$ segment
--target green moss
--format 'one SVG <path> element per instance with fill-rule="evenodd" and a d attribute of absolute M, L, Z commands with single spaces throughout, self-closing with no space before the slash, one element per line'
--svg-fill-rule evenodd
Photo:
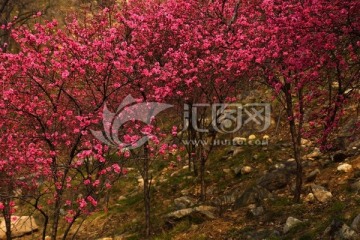
<path fill-rule="evenodd" d="M 337 219 L 342 219 L 341 215 L 346 207 L 346 204 L 343 202 L 339 201 L 335 201 L 331 206 L 330 211 L 332 216 Z"/>

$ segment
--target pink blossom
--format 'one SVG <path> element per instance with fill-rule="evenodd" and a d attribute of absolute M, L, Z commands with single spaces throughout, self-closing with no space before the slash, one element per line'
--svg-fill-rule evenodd
<path fill-rule="evenodd" d="M 69 72 L 70 71 L 67 70 L 63 71 L 61 75 L 63 79 L 64 77 L 64 79 L 67 78 L 69 76 Z"/>

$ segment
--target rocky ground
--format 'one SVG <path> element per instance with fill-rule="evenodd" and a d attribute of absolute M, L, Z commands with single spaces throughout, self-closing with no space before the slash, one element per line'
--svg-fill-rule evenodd
<path fill-rule="evenodd" d="M 360 144 L 352 144 L 347 150 L 324 154 L 314 147 L 311 141 L 303 139 L 304 160 L 304 185 L 301 203 L 295 204 L 292 199 L 294 184 L 295 161 L 291 157 L 291 145 L 280 142 L 260 147 L 236 146 L 218 150 L 218 156 L 208 162 L 207 183 L 207 202 L 198 202 L 199 186 L 195 184 L 196 180 L 185 166 L 180 163 L 173 168 L 165 167 L 159 168 L 153 181 L 153 215 L 154 239 L 347 239 L 360 239 L 360 204 Z M 113 199 L 108 212 L 92 216 L 81 229 L 80 239 L 102 239 L 139 239 L 142 226 L 142 209 L 141 182 L 135 170 L 131 170 L 124 185 L 127 189 L 120 189 L 118 199 Z"/>
<path fill-rule="evenodd" d="M 268 138 L 269 144 L 262 146 L 217 146 L 207 163 L 206 181 L 207 189 L 207 199 L 203 202 L 199 201 L 200 188 L 199 179 L 190 172 L 185 162 L 175 162 L 159 161 L 154 164 L 152 172 L 152 239 L 219 239 L 238 240 L 249 239 L 253 240 L 296 239 L 360 239 L 360 136 L 352 136 L 343 147 L 335 151 L 323 153 L 317 148 L 315 143 L 308 139 L 302 139 L 302 150 L 304 170 L 304 184 L 300 203 L 294 203 L 292 197 L 295 186 L 295 176 L 296 164 L 292 156 L 292 148 L 288 140 L 288 134 L 284 126 L 284 132 L 276 135 L 278 137 L 258 136 L 251 136 L 250 140 Z M 144 222 L 142 188 L 143 182 L 135 166 L 130 166 L 128 174 L 122 178 L 100 204 L 104 211 L 97 212 L 88 217 L 81 226 L 75 239 L 100 239 L 104 240 L 135 239 L 143 239 Z M 39 239 L 39 231 L 22 238 L 24 239 Z M 236 137 L 235 142 L 249 140 L 249 135 Z"/>
<path fill-rule="evenodd" d="M 153 239 L 360 239 L 360 146 L 353 146 L 348 150 L 327 155 L 310 146 L 305 146 L 311 142 L 304 140 L 304 151 L 309 152 L 304 158 L 304 185 L 301 203 L 295 204 L 292 200 L 294 185 L 294 172 L 297 166 L 291 157 L 291 149 L 288 143 L 280 143 L 259 147 L 230 147 L 224 150 L 218 149 L 218 159 L 213 159 L 208 163 L 207 182 L 207 202 L 198 202 L 199 186 L 194 183 L 197 179 L 189 172 L 188 168 L 180 163 L 171 169 L 164 164 L 154 171 L 153 190 Z M 135 169 L 130 168 L 129 174 L 118 185 L 111 195 L 107 211 L 95 213 L 86 220 L 80 230 L 77 239 L 140 239 L 143 226 L 143 206 L 140 176 Z M 35 239 L 36 233 L 23 238 Z"/>

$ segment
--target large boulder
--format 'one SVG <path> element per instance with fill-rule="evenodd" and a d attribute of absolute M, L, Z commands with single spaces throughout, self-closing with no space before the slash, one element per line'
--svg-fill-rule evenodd
<path fill-rule="evenodd" d="M 317 148 L 316 148 L 313 150 L 314 151 L 304 156 L 305 159 L 317 159 L 321 157 L 322 155 L 321 151 Z"/>
<path fill-rule="evenodd" d="M 354 219 L 351 225 L 351 228 L 358 232 L 360 232 L 360 214 L 358 214 Z"/>
<path fill-rule="evenodd" d="M 304 148 L 311 147 L 312 146 L 312 142 L 310 140 L 306 139 L 303 139 L 302 137 L 301 142 L 301 146 Z"/>
<path fill-rule="evenodd" d="M 183 209 L 172 212 L 166 215 L 167 218 L 172 219 L 180 219 L 191 214 L 194 211 L 193 208 L 185 208 L 187 209 Z"/>
<path fill-rule="evenodd" d="M 296 174 L 297 168 L 297 164 L 294 158 L 291 158 L 287 160 L 287 161 L 275 164 L 271 169 L 274 171 L 275 170 L 282 170 L 289 174 Z M 307 166 L 306 162 L 304 162 L 303 165 L 303 167 Z"/>
<path fill-rule="evenodd" d="M 213 204 L 217 206 L 222 209 L 232 206 L 235 203 L 236 199 L 236 194 L 231 194 L 227 195 L 221 195 L 213 200 Z"/>
<path fill-rule="evenodd" d="M 216 208 L 211 206 L 197 206 L 197 207 L 178 210 L 170 213 L 166 215 L 167 222 L 171 223 L 175 221 L 180 220 L 186 217 L 196 217 L 197 219 L 201 218 L 206 219 L 214 219 L 215 217 L 214 213 L 216 210 Z"/>
<path fill-rule="evenodd" d="M 176 198 L 174 201 L 174 205 L 175 203 L 176 208 L 181 209 L 187 208 L 191 207 L 195 205 L 195 200 L 191 198 L 186 196 L 181 196 L 183 197 Z"/>
<path fill-rule="evenodd" d="M 258 185 L 271 192 L 272 191 L 284 188 L 288 185 L 290 178 L 289 174 L 285 171 L 280 169 L 268 173 L 259 179 L 257 183 Z"/>
<path fill-rule="evenodd" d="M 256 206 L 255 204 L 251 204 L 247 207 L 249 208 L 249 212 L 254 216 L 256 217 L 261 215 L 264 214 L 264 208 L 261 206 Z"/>
<path fill-rule="evenodd" d="M 318 185 L 312 184 L 311 187 L 312 192 L 317 200 L 323 203 L 326 202 L 332 198 L 332 194 L 329 190 L 328 192 L 324 187 Z"/>
<path fill-rule="evenodd" d="M 315 197 L 313 193 L 309 193 L 304 199 L 305 202 L 311 203 L 315 202 Z"/>
<path fill-rule="evenodd" d="M 288 217 L 285 224 L 283 228 L 283 232 L 286 233 L 288 232 L 293 228 L 298 225 L 302 223 L 302 221 L 293 217 Z"/>
<path fill-rule="evenodd" d="M 352 165 L 351 165 L 347 163 L 344 163 L 342 164 L 337 167 L 337 171 L 342 172 L 343 172 L 347 173 L 352 171 L 353 170 Z"/>
<path fill-rule="evenodd" d="M 248 204 L 261 203 L 264 199 L 271 198 L 272 198 L 272 194 L 266 189 L 260 186 L 254 186 L 254 187 L 247 189 L 240 197 L 235 200 L 234 207 L 236 209 L 242 207 L 250 205 Z"/>
<path fill-rule="evenodd" d="M 340 239 L 347 239 L 352 240 L 359 239 L 359 236 L 355 231 L 345 224 L 344 224 L 340 230 L 339 233 Z"/>
<path fill-rule="evenodd" d="M 355 240 L 359 239 L 359 235 L 352 229 L 344 223 L 343 222 L 338 220 L 334 220 L 326 229 L 324 232 L 323 237 L 327 239 L 327 237 L 330 237 L 330 239 L 337 240 Z"/>
<path fill-rule="evenodd" d="M 315 180 L 318 175 L 319 173 L 320 175 L 320 171 L 318 168 L 314 170 L 309 173 L 306 177 L 305 181 L 307 182 L 311 182 L 315 181 Z"/>
<path fill-rule="evenodd" d="M 38 230 L 39 228 L 37 224 L 36 223 L 34 218 L 30 216 L 12 216 L 11 219 L 12 237 L 20 237 Z M 4 218 L 0 218 L 0 239 L 4 239 L 6 236 L 6 227 Z"/>

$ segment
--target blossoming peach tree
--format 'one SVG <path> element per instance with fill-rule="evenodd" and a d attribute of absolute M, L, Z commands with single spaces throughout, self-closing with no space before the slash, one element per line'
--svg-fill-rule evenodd
<path fill-rule="evenodd" d="M 43 239 L 50 228 L 51 239 L 56 239 L 61 218 L 65 216 L 66 224 L 62 238 L 66 239 L 71 227 L 80 216 L 88 214 L 95 210 L 101 195 L 124 171 L 118 163 L 109 161 L 106 157 L 114 153 L 108 147 L 93 137 L 89 130 L 101 121 L 101 113 L 104 103 L 118 102 L 126 88 L 128 81 L 122 81 L 122 75 L 131 70 L 131 66 L 120 66 L 116 63 L 127 53 L 119 51 L 117 47 L 123 40 L 109 22 L 107 10 L 84 21 L 73 19 L 63 28 L 58 27 L 56 21 L 35 24 L 32 30 L 24 27 L 13 29 L 12 36 L 19 46 L 19 53 L 1 53 L 1 77 L 2 97 L 0 101 L 1 113 L 1 166 L 2 178 L 9 182 L 3 192 L 8 193 L 1 196 L 2 208 L 6 220 L 10 219 L 14 197 L 12 190 L 22 189 L 21 199 L 35 208 L 44 218 Z M 9 221 L 7 221 L 7 230 L 8 240 L 11 235 Z"/>
<path fill-rule="evenodd" d="M 143 125 L 132 119 L 119 128 L 106 132 L 107 126 L 103 126 L 104 106 L 115 111 L 128 94 L 132 95 L 137 103 L 157 102 L 178 105 L 200 103 L 222 103 L 232 101 L 242 83 L 251 80 L 263 82 L 270 87 L 285 105 L 298 171 L 295 198 L 299 202 L 302 182 L 301 137 L 310 133 L 326 146 L 326 139 L 337 123 L 346 99 L 358 88 L 359 66 L 359 2 L 352 0 L 340 1 L 279 1 L 275 0 L 253 1 L 230 0 L 214 1 L 182 1 L 168 0 L 163 2 L 151 1 L 129 1 L 94 14 L 78 13 L 76 17 L 69 17 L 65 26 L 59 27 L 56 21 L 45 22 L 37 15 L 37 22 L 32 28 L 20 27 L 12 30 L 12 37 L 18 46 L 18 53 L 0 52 L 0 84 L 2 92 L 0 103 L 0 167 L 1 171 L 0 180 L 5 182 L 0 189 L 0 206 L 6 221 L 8 239 L 11 239 L 10 217 L 14 210 L 14 200 L 18 198 L 35 208 L 44 217 L 43 239 L 50 230 L 52 240 L 57 239 L 59 225 L 64 224 L 63 240 L 67 238 L 76 220 L 96 210 L 102 193 L 119 177 L 126 172 L 124 168 L 112 160 L 122 158 L 138 160 L 140 172 L 144 180 L 144 195 L 146 222 L 146 235 L 150 236 L 150 197 L 151 177 L 149 173 L 150 163 L 178 147 L 162 141 L 168 137 L 158 128 L 156 120 L 152 118 Z M 205 164 L 212 149 L 188 145 L 189 160 L 200 165 L 201 199 L 205 201 Z M 120 137 L 122 144 L 112 146 L 94 137 L 90 130 L 103 129 L 112 140 Z M 327 98 L 328 103 L 318 109 L 325 117 L 315 119 L 311 114 L 317 104 Z M 215 137 L 214 133 L 202 134 L 189 128 L 188 137 L 201 138 Z M 143 134 L 147 136 L 149 141 L 132 150 Z M 335 81 L 339 83 L 335 93 L 331 85 Z M 14 194 L 14 190 L 22 189 L 22 193 Z M 195 119 L 199 125 L 205 119 Z M 173 128 L 172 134 L 177 135 L 177 129 Z"/>

